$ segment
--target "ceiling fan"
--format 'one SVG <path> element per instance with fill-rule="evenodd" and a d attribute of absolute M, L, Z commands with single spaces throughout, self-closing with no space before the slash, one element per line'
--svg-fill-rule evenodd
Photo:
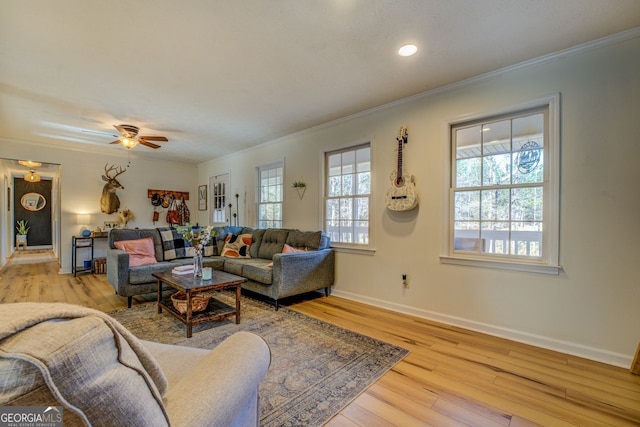
<path fill-rule="evenodd" d="M 149 141 L 153 141 L 168 142 L 167 138 L 163 136 L 138 136 L 139 128 L 132 125 L 123 124 L 119 125 L 114 125 L 114 126 L 122 136 L 109 144 L 114 144 L 121 143 L 125 148 L 130 149 L 134 148 L 138 143 L 154 149 L 160 148 L 161 146 Z"/>

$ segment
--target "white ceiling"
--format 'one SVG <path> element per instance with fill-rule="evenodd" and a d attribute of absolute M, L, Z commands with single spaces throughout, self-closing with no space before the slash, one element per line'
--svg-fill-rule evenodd
<path fill-rule="evenodd" d="M 139 155 L 198 163 L 400 99 L 640 26 L 640 1 L 636 0 L 193 0 L 140 0 L 134 1 L 40 0 L 18 1 L 0 0 L 0 135 L 2 139 L 72 147 L 108 153 L 124 149 L 119 145 L 111 145 L 114 123 L 139 125 L 141 135 L 164 135 L 170 139 L 157 150 L 136 146 Z M 412 58 L 398 57 L 397 48 L 410 41 L 420 48 Z"/>

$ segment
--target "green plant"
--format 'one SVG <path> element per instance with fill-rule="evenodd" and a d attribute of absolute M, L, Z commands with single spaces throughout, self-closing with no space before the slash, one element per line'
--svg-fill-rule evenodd
<path fill-rule="evenodd" d="M 306 183 L 303 181 L 295 181 L 292 183 L 292 187 L 295 188 L 304 188 L 306 187 Z"/>
<path fill-rule="evenodd" d="M 18 222 L 17 220 L 17 225 L 16 229 L 19 235 L 27 235 L 28 231 L 29 231 L 30 227 L 27 227 L 27 225 L 28 221 L 23 220 L 19 220 Z"/>

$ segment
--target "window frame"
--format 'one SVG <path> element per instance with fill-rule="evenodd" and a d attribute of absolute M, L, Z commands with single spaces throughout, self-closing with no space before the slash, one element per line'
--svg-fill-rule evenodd
<path fill-rule="evenodd" d="M 285 180 L 285 164 L 284 160 L 280 160 L 256 166 L 256 172 L 256 224 L 258 228 L 283 228 L 284 224 L 285 190 L 284 184 Z M 272 169 L 282 168 L 280 187 L 280 193 L 281 197 L 279 202 L 261 202 L 262 186 L 261 175 L 263 171 L 274 170 Z M 263 205 L 272 205 L 274 204 L 279 204 L 281 217 L 279 221 L 280 223 L 280 227 L 275 227 L 271 226 L 267 227 L 262 227 L 261 224 L 262 219 L 260 217 L 260 207 Z M 275 220 L 267 220 L 271 222 Z"/>
<path fill-rule="evenodd" d="M 446 206 L 442 252 L 440 259 L 442 263 L 511 270 L 551 274 L 558 274 L 562 268 L 559 264 L 559 225 L 560 203 L 559 193 L 560 173 L 560 93 L 494 111 L 447 121 L 447 151 L 446 172 L 447 176 L 446 201 L 443 206 Z M 456 156 L 456 150 L 453 132 L 461 126 L 517 117 L 526 114 L 528 110 L 546 109 L 547 119 L 544 152 L 544 160 L 545 170 L 542 185 L 543 191 L 542 256 L 536 259 L 513 255 L 485 254 L 478 252 L 468 252 L 454 251 L 454 179 Z M 519 188 L 512 183 L 503 188 Z"/>
<path fill-rule="evenodd" d="M 322 185 L 320 209 L 320 229 L 329 234 L 327 230 L 327 201 L 336 197 L 328 197 L 329 164 L 328 166 L 329 155 L 337 153 L 342 153 L 351 151 L 355 153 L 359 149 L 367 147 L 369 150 L 369 158 L 370 190 L 367 196 L 368 200 L 368 220 L 367 237 L 368 243 L 364 244 L 344 242 L 331 239 L 331 246 L 339 251 L 358 253 L 374 253 L 374 230 L 375 178 L 374 146 L 373 137 L 343 145 L 326 149 L 320 153 L 321 159 L 320 166 L 321 179 Z M 363 197 L 359 193 L 348 197 Z"/>

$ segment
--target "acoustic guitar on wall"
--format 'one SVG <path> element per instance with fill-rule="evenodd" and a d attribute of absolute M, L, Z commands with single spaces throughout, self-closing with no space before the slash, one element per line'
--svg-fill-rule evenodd
<path fill-rule="evenodd" d="M 397 139 L 397 168 L 390 174 L 391 185 L 387 191 L 386 196 L 386 205 L 388 209 L 395 211 L 407 211 L 416 207 L 418 203 L 418 198 L 413 176 L 407 173 L 403 166 L 403 147 L 408 141 L 408 135 L 406 127 L 400 127 Z"/>

